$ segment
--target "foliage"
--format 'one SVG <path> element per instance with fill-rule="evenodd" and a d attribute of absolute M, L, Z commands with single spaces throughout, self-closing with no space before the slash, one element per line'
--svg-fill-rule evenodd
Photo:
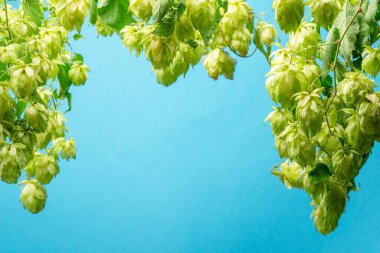
<path fill-rule="evenodd" d="M 143 53 L 151 64 L 159 83 L 168 86 L 187 73 L 190 67 L 202 62 L 208 75 L 216 81 L 221 75 L 233 80 L 237 62 L 233 57 L 249 57 L 258 49 L 265 57 L 272 68 L 267 75 L 266 86 L 270 97 L 277 105 L 267 118 L 271 125 L 275 139 L 275 146 L 284 161 L 272 171 L 289 188 L 294 187 L 305 190 L 312 200 L 314 224 L 319 232 L 326 234 L 335 229 L 344 210 L 350 192 L 356 190 L 355 179 L 369 156 L 375 141 L 380 141 L 380 93 L 375 91 L 375 82 L 370 77 L 376 77 L 380 70 L 380 49 L 375 46 L 379 38 L 380 2 L 375 0 L 274 0 L 275 20 L 282 31 L 289 35 L 283 47 L 279 42 L 279 36 L 275 25 L 263 21 L 244 0 L 23 0 L 18 10 L 4 2 L 0 14 L 0 145 L 0 173 L 2 180 L 8 183 L 17 183 L 24 172 L 26 179 L 20 183 L 23 187 L 20 200 L 29 211 L 35 214 L 44 208 L 47 196 L 45 186 L 59 173 L 58 160 L 63 159 L 68 160 L 76 157 L 76 144 L 74 139 L 69 137 L 65 124 L 64 114 L 59 111 L 63 102 L 71 109 L 71 86 L 83 85 L 87 79 L 88 67 L 83 64 L 83 57 L 68 50 L 68 34 L 75 29 L 74 40 L 82 39 L 81 28 L 87 16 L 99 34 L 106 37 L 116 35 L 120 37 L 123 45 L 138 57 Z M 303 17 L 309 7 L 312 19 Z M 273 52 L 274 45 L 279 48 Z"/>

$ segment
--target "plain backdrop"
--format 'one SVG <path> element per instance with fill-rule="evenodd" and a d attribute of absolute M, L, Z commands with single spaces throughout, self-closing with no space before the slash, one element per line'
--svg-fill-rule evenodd
<path fill-rule="evenodd" d="M 265 89 L 265 74 L 269 68 L 263 56 L 258 53 L 250 59 L 238 59 L 235 81 L 220 80 L 216 82 L 209 79 L 201 64 L 171 87 L 167 88 L 156 84 L 150 65 L 144 57 L 135 58 L 122 46 L 119 37 L 97 38 L 93 27 L 85 26 L 82 32 L 86 39 L 71 43 L 73 48 L 82 54 L 92 71 L 85 87 L 73 88 L 73 111 L 67 115 L 72 136 L 77 140 L 78 156 L 75 161 L 61 163 L 61 173 L 47 188 L 49 196 L 46 209 L 36 216 L 24 211 L 19 201 L 19 187 L 0 183 L 0 253 L 29 252 L 88 252 L 95 253 L 112 252 L 147 253 L 244 252 L 329 252 L 333 253 L 380 252 L 380 186 L 380 149 L 378 144 L 357 180 L 361 186 L 361 191 L 351 193 L 347 208 L 336 231 L 328 236 L 323 236 L 316 232 L 309 217 L 312 209 L 308 196 L 300 190 L 287 190 L 279 180 L 270 173 L 272 166 L 280 161 L 274 147 L 270 126 L 262 122 L 273 106 Z M 271 1 L 249 0 L 256 11 L 265 11 L 272 18 Z"/>

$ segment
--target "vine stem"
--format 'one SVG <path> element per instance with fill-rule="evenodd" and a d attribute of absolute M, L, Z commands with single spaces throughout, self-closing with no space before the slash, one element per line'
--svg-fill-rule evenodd
<path fill-rule="evenodd" d="M 4 0 L 5 14 L 6 18 L 6 22 L 8 34 L 10 41 L 12 38 L 10 29 L 9 22 L 8 13 L 7 0 Z"/>
<path fill-rule="evenodd" d="M 357 10 L 344 31 L 337 42 L 337 49 L 335 54 L 334 61 L 332 69 L 333 69 L 334 83 L 334 93 L 332 98 L 328 105 L 324 114 L 325 114 L 327 125 L 329 129 L 330 134 L 332 134 L 330 123 L 328 119 L 328 113 L 333 102 L 337 95 L 338 78 L 337 77 L 337 67 L 340 50 L 341 44 L 349 29 L 357 17 L 362 11 L 362 7 L 364 0 L 360 0 L 359 6 Z"/>

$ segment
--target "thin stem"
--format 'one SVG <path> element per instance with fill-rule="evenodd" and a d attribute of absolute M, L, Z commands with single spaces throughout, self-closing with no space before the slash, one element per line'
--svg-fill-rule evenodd
<path fill-rule="evenodd" d="M 7 0 L 4 0 L 5 11 L 6 21 L 7 28 L 8 34 L 10 41 L 12 38 L 10 29 L 9 22 L 8 13 Z"/>

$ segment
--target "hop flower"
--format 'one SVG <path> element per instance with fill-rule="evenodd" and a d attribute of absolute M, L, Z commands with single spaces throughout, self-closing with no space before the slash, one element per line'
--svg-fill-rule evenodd
<path fill-rule="evenodd" d="M 315 58 L 318 50 L 318 46 L 321 42 L 321 35 L 317 32 L 317 28 L 316 24 L 312 23 L 303 22 L 294 33 L 291 34 L 289 40 L 288 45 L 291 50 L 306 59 Z"/>
<path fill-rule="evenodd" d="M 41 28 L 40 31 L 40 35 L 42 43 L 42 50 L 38 47 L 40 47 L 38 44 L 36 49 L 41 53 L 45 53 L 49 56 L 53 58 L 57 57 L 58 54 L 61 50 L 65 41 L 67 41 L 68 33 L 63 27 L 47 27 L 45 28 Z"/>
<path fill-rule="evenodd" d="M 349 183 L 352 180 L 356 177 L 359 172 L 360 166 L 359 168 L 359 164 L 361 160 L 360 158 L 361 158 L 360 154 L 353 150 L 346 150 L 342 149 L 338 151 L 337 151 L 333 157 L 332 158 L 332 163 L 334 174 L 339 181 L 345 184 Z"/>
<path fill-rule="evenodd" d="M 274 66 L 268 74 L 267 73 L 268 78 L 266 83 L 266 87 L 269 94 L 272 100 L 277 103 L 279 102 L 285 108 L 290 108 L 294 105 L 295 101 L 293 95 L 302 91 L 306 91 L 308 87 L 306 78 L 302 71 L 296 66 L 285 64 Z"/>
<path fill-rule="evenodd" d="M 56 64 L 52 61 L 45 55 L 39 54 L 41 55 L 34 55 L 32 59 L 32 65 L 34 69 L 39 76 L 42 82 L 44 83 L 49 79 L 54 80 L 56 77 L 58 73 L 58 68 Z"/>
<path fill-rule="evenodd" d="M 357 113 L 360 126 L 362 132 L 369 136 L 379 135 L 380 131 L 380 97 L 379 97 L 375 94 L 368 94 L 365 98 L 360 104 L 357 109 Z"/>
<path fill-rule="evenodd" d="M 339 0 L 309 0 L 305 2 L 310 8 L 313 18 L 316 23 L 321 26 L 327 30 L 329 29 L 335 20 L 341 8 L 341 1 Z"/>
<path fill-rule="evenodd" d="M 207 29 L 213 24 L 217 9 L 217 5 L 216 1 L 212 0 L 187 0 L 187 11 L 186 11 L 193 25 L 197 30 L 202 31 L 203 31 Z"/>
<path fill-rule="evenodd" d="M 104 37 L 108 37 L 112 36 L 115 32 L 114 30 L 105 23 L 99 18 L 97 18 L 97 20 L 95 24 L 96 29 L 98 34 L 104 36 Z"/>
<path fill-rule="evenodd" d="M 235 50 L 241 55 L 246 56 L 248 53 L 249 47 L 251 43 L 252 38 L 252 34 L 251 33 L 248 29 L 244 28 L 244 29 L 235 30 L 232 34 L 231 39 L 231 44 L 230 42 L 231 47 Z"/>
<path fill-rule="evenodd" d="M 151 0 L 131 0 L 130 3 L 129 7 L 132 12 L 134 16 L 141 20 L 145 21 L 149 20 L 152 14 L 152 9 Z"/>
<path fill-rule="evenodd" d="M 347 121 L 348 123 L 346 129 L 345 127 L 345 131 L 347 138 L 347 142 L 355 149 L 360 151 L 364 153 L 369 153 L 373 147 L 374 141 L 369 137 L 365 134 L 362 131 L 360 127 L 360 123 L 359 119 L 355 110 L 349 109 L 348 110 L 351 115 L 351 116 Z"/>
<path fill-rule="evenodd" d="M 345 79 L 338 84 L 338 90 L 337 94 L 343 101 L 348 107 L 350 107 L 356 104 L 358 100 L 359 100 L 366 96 L 366 94 L 373 92 L 373 87 L 375 87 L 375 83 L 363 74 L 359 72 L 348 72 L 344 74 Z"/>
<path fill-rule="evenodd" d="M 48 111 L 43 104 L 37 103 L 33 105 L 29 105 L 25 112 L 25 116 L 24 117 L 29 127 L 33 130 L 37 132 L 43 132 L 47 129 L 48 123 L 49 112 Z"/>
<path fill-rule="evenodd" d="M 303 130 L 308 136 L 313 136 L 319 132 L 322 126 L 324 113 L 323 109 L 323 105 L 321 97 L 321 93 L 323 90 L 323 88 L 320 88 L 313 91 L 312 93 L 304 92 L 297 94 L 296 99 L 298 102 L 296 112 L 297 118 L 299 122 L 300 126 Z"/>
<path fill-rule="evenodd" d="M 303 72 L 307 80 L 307 84 L 315 88 L 320 88 L 321 86 L 321 82 L 320 78 L 321 74 L 321 70 L 319 66 L 315 63 L 302 63 L 301 66 Z"/>
<path fill-rule="evenodd" d="M 278 23 L 280 27 L 285 33 L 289 33 L 296 30 L 299 26 L 302 20 L 304 13 L 304 5 L 302 0 L 274 0 L 273 4 L 273 8 L 276 9 L 276 14 L 275 18 Z"/>
<path fill-rule="evenodd" d="M 157 35 L 151 33 L 146 35 L 143 40 L 145 54 L 146 56 L 152 64 L 155 69 L 161 69 L 169 66 L 175 56 L 178 47 L 178 43 L 177 39 L 173 36 L 169 37 L 161 37 Z"/>
<path fill-rule="evenodd" d="M 284 138 L 286 146 L 287 157 L 293 161 L 297 162 L 300 165 L 305 167 L 305 166 L 314 164 L 316 154 L 315 147 L 310 140 L 298 127 L 296 123 L 292 123 L 288 125 L 284 132 L 279 135 L 279 138 Z"/>
<path fill-rule="evenodd" d="M 37 141 L 36 136 L 36 135 L 33 131 L 25 129 L 24 127 L 20 126 L 18 126 L 13 133 L 13 142 L 16 143 L 20 143 L 24 145 L 27 150 L 29 150 L 29 152 L 32 152 L 33 151 Z"/>
<path fill-rule="evenodd" d="M 49 116 L 48 131 L 52 133 L 54 136 L 55 137 L 64 137 L 67 130 L 66 126 L 65 125 L 66 119 L 63 113 L 59 111 L 50 111 Z"/>
<path fill-rule="evenodd" d="M 80 85 L 84 85 L 88 77 L 88 75 L 89 69 L 87 65 L 77 62 L 75 62 L 71 67 L 68 74 L 71 81 L 72 81 L 74 85 L 78 86 Z"/>
<path fill-rule="evenodd" d="M 38 153 L 36 153 L 30 165 L 31 169 L 30 168 L 29 172 L 34 172 L 34 174 L 37 180 L 42 184 L 49 184 L 54 177 L 59 173 L 59 169 L 56 158 L 53 156 L 49 156 Z"/>
<path fill-rule="evenodd" d="M 14 60 L 15 59 L 19 58 L 18 57 L 19 44 L 8 44 L 10 45 L 0 47 L 0 62 L 7 64 Z"/>
<path fill-rule="evenodd" d="M 47 195 L 46 190 L 44 186 L 39 184 L 36 180 L 27 180 L 29 181 L 24 181 L 21 183 L 23 186 L 22 191 L 20 196 L 20 200 L 24 208 L 25 208 L 32 213 L 35 214 L 43 210 L 45 206 Z"/>
<path fill-rule="evenodd" d="M 342 148 L 342 146 L 339 137 L 342 134 L 338 133 L 345 130 L 341 129 L 343 128 L 338 126 L 330 127 L 328 125 L 325 121 L 322 125 L 321 129 L 314 138 L 317 142 L 319 147 L 326 153 L 330 156 L 331 156 L 337 151 Z"/>
<path fill-rule="evenodd" d="M 278 35 L 277 31 L 274 25 L 266 23 L 262 21 L 259 21 L 255 31 L 254 41 L 257 46 L 264 46 L 264 45 L 269 48 L 275 40 Z"/>
<path fill-rule="evenodd" d="M 269 114 L 265 120 L 270 122 L 273 134 L 276 136 L 281 134 L 286 128 L 288 124 L 294 120 L 293 114 L 289 111 L 287 110 L 283 110 L 279 107 L 275 107 L 273 111 Z"/>
<path fill-rule="evenodd" d="M 22 63 L 10 67 L 12 68 L 8 69 L 10 70 L 11 77 L 10 84 L 13 91 L 18 97 L 22 98 L 26 98 L 30 96 L 36 91 L 37 87 L 42 81 L 36 72 L 33 68 L 33 66 L 26 65 Z"/>
<path fill-rule="evenodd" d="M 3 146 L 0 152 L 0 171 L 1 179 L 5 182 L 11 184 L 16 183 L 21 175 L 21 168 L 25 166 L 30 160 L 30 156 L 24 145 L 18 143 L 16 144 L 10 144 Z"/>
<path fill-rule="evenodd" d="M 223 51 L 218 48 L 219 49 L 214 49 L 214 50 L 207 54 L 203 61 L 203 64 L 206 69 L 209 76 L 215 80 L 217 80 L 220 74 L 224 75 L 225 78 L 233 80 L 234 76 L 235 66 L 236 62 L 235 61 L 227 52 Z"/>
<path fill-rule="evenodd" d="M 182 15 L 178 22 L 176 23 L 175 30 L 176 35 L 180 41 L 181 40 L 183 42 L 187 42 L 191 40 L 195 37 L 195 31 L 194 27 L 189 18 L 187 15 Z"/>
<path fill-rule="evenodd" d="M 62 0 L 64 1 L 59 1 L 56 7 L 56 12 L 60 23 L 66 30 L 71 31 L 75 28 L 79 33 L 81 30 L 81 28 L 83 24 L 86 17 L 89 4 L 88 0 Z"/>
<path fill-rule="evenodd" d="M 280 165 L 280 171 L 273 170 L 272 173 L 273 174 L 279 177 L 279 178 L 284 184 L 288 189 L 290 189 L 294 187 L 299 188 L 303 188 L 303 182 L 305 174 L 305 172 L 300 165 L 294 162 L 292 164 L 290 161 L 286 161 Z"/>
<path fill-rule="evenodd" d="M 315 215 L 314 224 L 318 231 L 323 234 L 327 234 L 333 231 L 338 226 L 338 222 L 340 217 L 343 213 L 345 208 L 347 196 L 347 188 L 339 183 L 332 180 L 330 182 L 327 186 L 319 205 L 313 213 L 314 217 Z"/>
<path fill-rule="evenodd" d="M 76 143 L 75 139 L 71 138 L 68 140 L 66 140 L 62 137 L 58 138 L 53 141 L 53 148 L 52 148 L 54 153 L 59 154 L 61 158 L 67 160 L 76 158 Z"/>
<path fill-rule="evenodd" d="M 377 75 L 380 71 L 380 49 L 378 48 L 375 49 L 371 47 L 367 46 L 366 46 L 364 50 L 362 55 L 363 59 L 362 64 L 362 68 L 364 72 L 373 76 L 376 77 Z"/>
<path fill-rule="evenodd" d="M 124 46 L 128 47 L 131 51 L 129 52 L 136 51 L 136 56 L 139 56 L 143 48 L 141 42 L 143 39 L 144 35 L 144 31 L 142 28 L 143 24 L 139 23 L 141 24 L 128 25 L 123 28 L 120 32 L 122 34 L 123 38 L 122 42 Z"/>
<path fill-rule="evenodd" d="M 2 86 L 0 86 L 0 119 L 4 116 L 6 112 L 7 112 L 13 108 L 13 100 L 9 93 L 8 89 Z"/>

